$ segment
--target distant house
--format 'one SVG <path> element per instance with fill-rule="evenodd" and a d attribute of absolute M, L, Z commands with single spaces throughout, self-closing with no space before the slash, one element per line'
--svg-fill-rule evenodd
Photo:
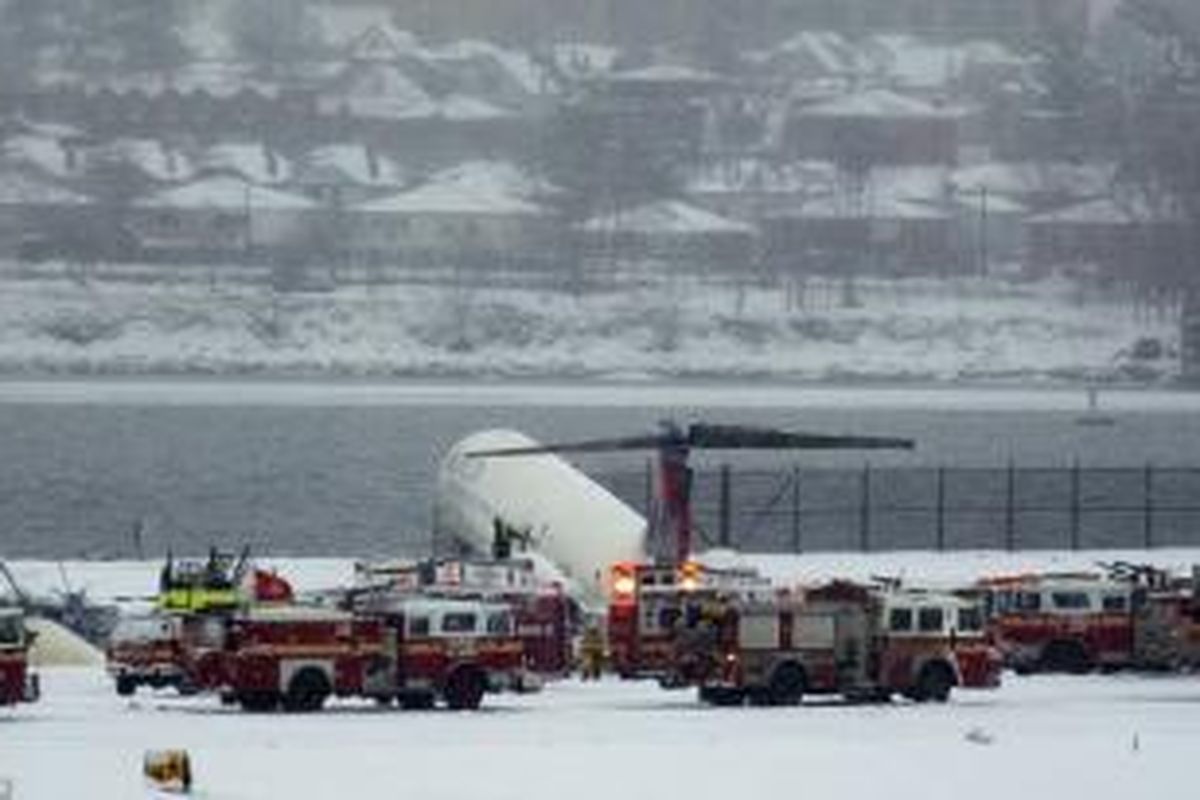
<path fill-rule="evenodd" d="M 1055 267 L 1087 266 L 1098 267 L 1109 277 L 1133 281 L 1152 280 L 1159 271 L 1187 270 L 1188 266 L 1179 264 L 1179 254 L 1188 252 L 1191 240 L 1187 225 L 1169 214 L 1157 211 L 1136 198 L 1123 199 L 1111 195 L 1032 216 L 1026 223 L 1031 263 L 1037 268 L 1048 270 Z M 1177 278 L 1178 273 L 1166 277 Z"/>
<path fill-rule="evenodd" d="M 322 219 L 319 205 L 303 195 L 257 186 L 232 176 L 214 176 L 197 180 L 138 199 L 131 208 L 129 226 L 147 253 L 162 258 L 181 260 L 217 260 L 252 261 L 299 252 L 313 246 L 312 238 Z"/>
<path fill-rule="evenodd" d="M 931 103 L 884 89 L 870 89 L 793 107 L 787 121 L 782 145 L 785 154 L 790 158 L 828 160 L 853 168 L 868 169 L 875 165 L 900 164 L 955 164 L 958 156 L 959 127 L 965 115 L 961 110 L 940 107 Z"/>
<path fill-rule="evenodd" d="M 440 172 L 413 189 L 358 204 L 346 210 L 347 241 L 352 243 L 354 257 L 360 261 L 410 268 L 469 265 L 484 271 L 543 267 L 552 257 L 556 227 L 554 218 L 535 200 L 545 189 L 509 165 L 486 162 L 473 162 Z"/>
<path fill-rule="evenodd" d="M 596 278 L 603 279 L 603 270 L 609 267 L 643 269 L 657 262 L 684 273 L 748 277 L 755 265 L 757 230 L 753 225 L 718 215 L 699 207 L 677 200 L 652 201 L 632 208 L 619 208 L 583 221 L 575 226 L 580 252 Z"/>
<path fill-rule="evenodd" d="M 954 215 L 940 203 L 887 195 L 875 196 L 842 192 L 815 200 L 798 211 L 770 215 L 762 220 L 764 260 L 768 267 L 780 273 L 856 274 L 941 273 L 959 268 Z"/>

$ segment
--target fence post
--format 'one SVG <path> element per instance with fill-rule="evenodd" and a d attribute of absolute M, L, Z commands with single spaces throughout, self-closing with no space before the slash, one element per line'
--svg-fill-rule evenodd
<path fill-rule="evenodd" d="M 731 545 L 730 529 L 731 517 L 731 465 L 726 462 L 721 465 L 719 475 L 719 506 L 718 539 L 719 547 L 728 549 Z"/>
<path fill-rule="evenodd" d="M 936 475 L 936 548 L 938 552 L 944 551 L 945 547 L 945 466 L 939 466 Z"/>
<path fill-rule="evenodd" d="M 800 488 L 800 470 L 798 465 L 794 465 L 792 477 L 792 530 L 793 552 L 798 553 L 802 552 L 801 523 L 801 512 L 800 505 L 801 501 Z"/>
<path fill-rule="evenodd" d="M 1015 548 L 1015 516 L 1016 482 L 1016 469 L 1014 461 L 1010 459 L 1007 467 L 1006 490 L 1005 523 L 1005 549 L 1011 553 Z"/>
<path fill-rule="evenodd" d="M 865 553 L 870 551 L 870 482 L 871 478 L 870 463 L 864 465 L 861 478 L 860 513 L 860 550 Z"/>
<path fill-rule="evenodd" d="M 1074 551 L 1078 550 L 1080 545 L 1081 499 L 1081 468 L 1078 458 L 1073 460 L 1070 473 L 1071 477 L 1070 500 L 1070 548 Z"/>
<path fill-rule="evenodd" d="M 1143 481 L 1144 500 L 1143 519 L 1144 549 L 1153 549 L 1153 514 L 1154 510 L 1153 503 L 1153 465 L 1148 462 L 1144 468 Z"/>

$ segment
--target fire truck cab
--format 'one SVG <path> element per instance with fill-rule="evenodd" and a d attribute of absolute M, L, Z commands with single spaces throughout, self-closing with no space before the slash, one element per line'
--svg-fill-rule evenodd
<path fill-rule="evenodd" d="M 886 646 L 884 650 L 894 665 L 901 663 L 905 654 L 912 658 L 921 658 L 937 652 L 940 646 L 952 650 L 957 668 L 957 685 L 966 688 L 994 688 L 1000 685 L 1002 662 L 1001 654 L 989 641 L 984 628 L 983 611 L 978 602 L 949 593 L 893 589 L 883 594 Z"/>
<path fill-rule="evenodd" d="M 517 636 L 521 639 L 527 667 L 520 690 L 540 689 L 543 680 L 562 677 L 569 673 L 572 663 L 571 646 L 579 615 L 573 600 L 558 585 L 543 585 L 538 582 L 532 562 L 523 558 L 498 561 L 466 561 L 449 559 L 445 560 L 356 565 L 357 586 L 347 606 L 367 610 L 405 598 L 415 600 L 422 597 L 468 600 L 502 604 L 510 609 Z"/>
<path fill-rule="evenodd" d="M 23 610 L 16 608 L 0 608 L 0 706 L 36 701 L 40 694 L 40 683 L 37 675 L 28 670 L 28 652 L 34 636 L 26 629 Z"/>
<path fill-rule="evenodd" d="M 1084 673 L 1095 667 L 1110 668 L 1128 666 L 1133 660 L 1133 622 L 1134 588 L 1132 584 L 1089 573 L 1050 573 L 990 579 L 981 582 L 989 629 L 1007 664 L 1019 672 L 1050 671 Z"/>

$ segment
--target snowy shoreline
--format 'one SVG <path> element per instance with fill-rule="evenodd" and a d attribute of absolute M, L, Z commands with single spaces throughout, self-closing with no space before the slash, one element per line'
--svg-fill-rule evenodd
<path fill-rule="evenodd" d="M 853 303 L 844 303 L 833 280 L 775 287 L 690 284 L 636 287 L 578 296 L 544 290 L 396 285 L 343 287 L 328 292 L 280 293 L 261 285 L 84 282 L 42 280 L 6 282 L 0 296 L 0 376 L 18 378 L 163 376 L 208 378 L 456 380 L 711 381 L 766 381 L 800 385 L 1080 386 L 1085 384 L 1172 387 L 1178 376 L 1178 328 L 1172 309 L 1152 309 L 1060 279 L 1020 283 L 1001 279 L 924 279 L 864 280 Z"/>

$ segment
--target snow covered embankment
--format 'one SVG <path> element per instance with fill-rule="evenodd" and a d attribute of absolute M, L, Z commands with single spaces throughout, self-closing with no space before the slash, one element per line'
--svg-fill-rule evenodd
<path fill-rule="evenodd" d="M 912 279 L 859 281 L 849 295 L 844 285 L 811 281 L 787 290 L 681 284 L 578 296 L 544 291 L 398 286 L 350 287 L 322 293 L 277 293 L 263 286 L 34 282 L 9 282 L 0 295 L 0 371 L 11 373 L 132 374 L 461 375 L 500 377 L 756 377 L 818 381 L 838 380 L 1052 382 L 1091 380 L 1158 383 L 1175 377 L 1177 326 L 1170 316 L 1150 317 L 1126 302 L 1086 296 L 1069 283 Z"/>

